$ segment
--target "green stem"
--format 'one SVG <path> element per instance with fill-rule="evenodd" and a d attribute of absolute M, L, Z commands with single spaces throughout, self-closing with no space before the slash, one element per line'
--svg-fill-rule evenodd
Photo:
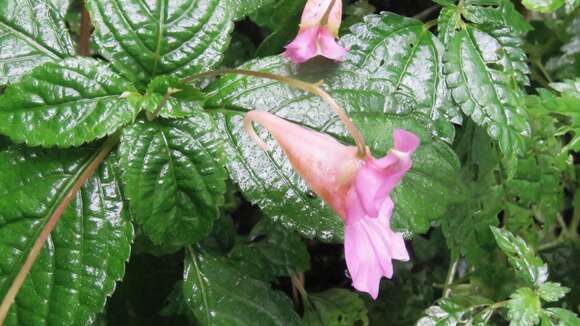
<path fill-rule="evenodd" d="M 453 260 L 450 265 L 448 271 L 443 291 L 443 298 L 447 298 L 450 295 L 451 291 L 451 286 L 454 280 L 455 275 L 459 260 L 458 258 L 454 260 Z"/>
<path fill-rule="evenodd" d="M 538 60 L 534 60 L 533 62 L 538 68 L 548 82 L 548 83 L 552 83 L 553 81 L 550 76 L 545 67 L 542 63 L 540 59 L 536 59 Z"/>
<path fill-rule="evenodd" d="M 83 172 L 50 217 L 30 251 L 24 263 L 13 281 L 0 306 L 0 325 L 3 325 L 12 304 L 24 282 L 30 270 L 49 236 L 71 201 L 74 199 L 77 193 L 90 176 L 94 173 L 100 164 L 106 157 L 119 140 L 118 134 L 114 134 L 105 141 L 92 161 Z"/>
<path fill-rule="evenodd" d="M 359 157 L 366 157 L 368 152 L 362 135 L 344 111 L 332 97 L 318 86 L 321 82 L 314 84 L 284 76 L 264 72 L 234 69 L 219 69 L 221 70 L 210 71 L 184 78 L 182 81 L 188 83 L 199 78 L 214 76 L 225 74 L 236 74 L 264 78 L 275 80 L 286 84 L 292 87 L 311 93 L 320 97 L 326 102 L 337 115 L 345 126 L 353 138 L 358 149 L 358 153 Z"/>

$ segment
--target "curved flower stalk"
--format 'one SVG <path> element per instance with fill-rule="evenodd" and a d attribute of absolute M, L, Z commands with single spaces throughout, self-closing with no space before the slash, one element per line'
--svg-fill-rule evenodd
<path fill-rule="evenodd" d="M 345 225 L 345 258 L 355 289 L 369 293 L 375 299 L 377 299 L 380 280 L 384 276 L 391 279 L 393 273 L 392 259 L 407 261 L 409 256 L 406 250 L 403 237 L 390 229 L 390 219 L 395 205 L 389 195 L 412 165 L 411 156 L 420 143 L 418 137 L 412 133 L 401 129 L 394 129 L 394 146 L 385 157 L 376 160 L 368 150 L 365 156 L 358 155 L 357 147 L 342 144 L 330 136 L 297 125 L 264 111 L 252 111 L 246 114 L 244 125 L 248 132 L 265 151 L 269 148 L 255 133 L 252 123 L 255 122 L 267 129 L 284 151 L 293 167 L 315 193 L 331 206 L 342 219 Z"/>
<path fill-rule="evenodd" d="M 336 40 L 341 22 L 342 10 L 342 0 L 308 0 L 303 11 L 298 34 L 294 40 L 286 46 L 285 56 L 295 63 L 302 63 L 307 61 L 316 56 L 321 55 L 333 60 L 342 61 L 347 50 L 339 45 Z"/>

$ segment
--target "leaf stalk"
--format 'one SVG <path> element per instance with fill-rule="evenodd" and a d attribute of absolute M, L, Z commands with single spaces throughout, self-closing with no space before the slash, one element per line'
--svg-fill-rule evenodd
<path fill-rule="evenodd" d="M 0 306 L 0 326 L 3 325 L 10 309 L 29 272 L 48 238 L 71 201 L 74 199 L 77 193 L 88 179 L 96 170 L 100 164 L 107 156 L 120 139 L 118 133 L 111 136 L 105 141 L 92 161 L 83 172 L 78 179 L 73 185 L 62 201 L 57 207 L 45 225 L 33 246 L 20 270 L 11 285 Z"/>
<path fill-rule="evenodd" d="M 345 126 L 353 138 L 357 147 L 357 155 L 362 158 L 367 158 L 368 152 L 363 136 L 350 119 L 346 113 L 330 95 L 319 86 L 321 82 L 315 83 L 315 84 L 288 77 L 265 72 L 236 69 L 220 69 L 218 70 L 210 71 L 194 75 L 183 79 L 182 82 L 187 83 L 200 78 L 228 74 L 236 74 L 269 79 L 275 80 L 286 84 L 290 86 L 318 96 L 322 98 L 326 102 L 339 118 Z"/>

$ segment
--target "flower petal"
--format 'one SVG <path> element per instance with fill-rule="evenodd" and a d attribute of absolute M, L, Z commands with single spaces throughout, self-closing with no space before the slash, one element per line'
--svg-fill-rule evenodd
<path fill-rule="evenodd" d="M 378 217 L 373 219 L 367 217 L 355 216 L 349 216 L 345 229 L 345 257 L 348 269 L 352 279 L 353 285 L 357 290 L 367 292 L 375 299 L 377 298 L 380 281 L 383 276 L 391 279 L 393 272 L 392 259 L 397 258 L 397 259 L 408 260 L 408 255 L 402 237 L 391 230 L 389 225 L 392 212 L 394 205 L 391 199 L 387 197 L 382 206 L 381 211 Z"/>
<path fill-rule="evenodd" d="M 319 32 L 319 36 L 320 54 L 325 57 L 331 59 L 338 61 L 343 61 L 347 50 L 339 45 L 335 39 L 335 36 L 331 33 L 327 27 L 321 27 Z"/>
<path fill-rule="evenodd" d="M 320 28 L 317 26 L 313 26 L 305 28 L 301 28 L 298 34 L 294 40 L 286 46 L 286 51 L 282 54 L 290 60 L 295 63 L 301 63 L 305 62 L 319 54 L 318 53 L 318 48 L 317 44 L 318 40 L 318 33 Z"/>
<path fill-rule="evenodd" d="M 408 131 L 401 129 L 395 129 L 393 133 L 394 141 L 394 148 L 399 151 L 405 153 L 411 154 L 416 150 L 420 143 L 420 139 L 414 134 Z"/>

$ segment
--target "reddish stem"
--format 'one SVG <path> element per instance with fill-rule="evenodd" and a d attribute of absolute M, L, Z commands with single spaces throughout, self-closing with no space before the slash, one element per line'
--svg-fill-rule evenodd
<path fill-rule="evenodd" d="M 79 55 L 84 56 L 90 56 L 90 36 L 92 31 L 92 27 L 89 12 L 87 11 L 85 2 L 83 2 L 81 13 L 82 13 L 81 20 L 80 30 L 79 51 Z"/>
<path fill-rule="evenodd" d="M 77 193 L 89 177 L 93 174 L 100 164 L 106 157 L 118 141 L 118 136 L 111 136 L 106 140 L 93 160 L 83 172 L 50 217 L 33 246 L 25 261 L 10 287 L 0 306 L 0 326 L 2 326 L 11 306 L 14 301 L 28 274 L 50 234 L 54 228 L 69 204 L 75 197 Z"/>

